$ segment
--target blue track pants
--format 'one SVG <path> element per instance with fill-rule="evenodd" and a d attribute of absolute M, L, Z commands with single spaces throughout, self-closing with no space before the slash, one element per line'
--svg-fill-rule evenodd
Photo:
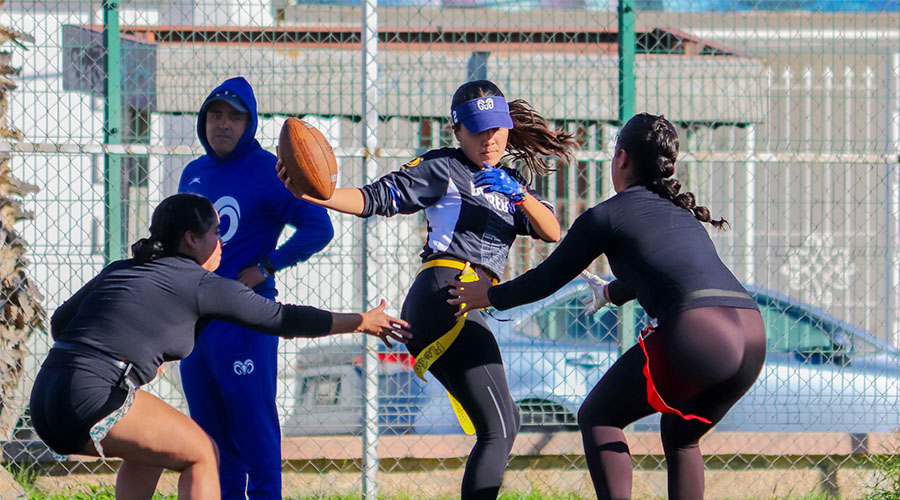
<path fill-rule="evenodd" d="M 220 455 L 220 478 L 223 500 L 251 499 L 256 500 L 281 500 L 281 435 L 275 399 L 276 395 L 278 338 L 226 323 L 212 322 L 202 333 L 191 355 L 181 362 L 182 381 L 191 416 L 214 440 L 218 446 Z"/>

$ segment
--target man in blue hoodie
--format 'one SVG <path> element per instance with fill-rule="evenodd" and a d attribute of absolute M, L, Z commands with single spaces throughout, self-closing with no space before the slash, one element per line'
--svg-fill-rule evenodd
<path fill-rule="evenodd" d="M 275 168 L 276 157 L 263 149 L 254 137 L 257 129 L 257 106 L 252 87 L 243 77 L 226 80 L 206 98 L 199 111 L 197 130 L 200 141 L 207 153 L 185 166 L 178 191 L 200 194 L 211 200 L 219 214 L 222 242 L 222 262 L 216 273 L 243 283 L 265 297 L 274 299 L 277 294 L 273 274 L 308 258 L 325 247 L 333 236 L 333 228 L 325 209 L 295 198 L 278 179 Z M 181 362 L 182 381 L 191 416 L 217 443 L 220 455 L 220 478 L 223 500 L 245 499 L 245 489 L 250 499 L 281 499 L 281 434 L 275 401 L 278 338 L 220 322 L 211 322 L 199 337 L 193 353 Z M 297 229 L 290 239 L 276 249 L 277 241 L 286 224 Z"/>

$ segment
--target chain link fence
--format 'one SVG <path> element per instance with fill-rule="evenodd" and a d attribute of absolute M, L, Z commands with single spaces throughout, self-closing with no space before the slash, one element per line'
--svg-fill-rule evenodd
<path fill-rule="evenodd" d="M 449 123 L 449 100 L 459 83 L 479 77 L 494 80 L 509 97 L 526 99 L 558 128 L 575 132 L 581 146 L 576 162 L 534 182 L 566 229 L 580 213 L 613 194 L 608 170 L 618 127 L 632 112 L 662 113 L 680 128 L 681 148 L 678 177 L 716 217 L 726 217 L 732 229 L 711 234 L 723 259 L 756 298 L 767 321 L 769 356 L 758 383 L 703 442 L 710 497 L 863 496 L 883 480 L 871 458 L 897 453 L 900 418 L 900 88 L 900 4 L 895 0 L 597 0 L 320 0 L 137 1 L 5 0 L 0 19 L 9 35 L 0 55 L 11 84 L 3 102 L 10 134 L 0 136 L 0 150 L 16 180 L 39 189 L 12 194 L 33 217 L 16 222 L 18 233 L 28 245 L 29 272 L 49 313 L 148 230 L 149 215 L 160 200 L 176 191 L 182 167 L 203 153 L 196 132 L 197 111 L 208 93 L 228 77 L 243 76 L 253 85 L 259 105 L 258 142 L 273 153 L 284 118 L 298 115 L 321 130 L 336 149 L 341 186 L 359 187 L 431 148 L 456 145 Z M 280 341 L 277 403 L 282 424 L 285 495 L 292 498 L 343 495 L 428 498 L 456 496 L 472 437 L 463 435 L 440 384 L 416 379 L 408 352 L 350 339 Z M 647 320 L 639 306 L 608 308 L 589 318 L 580 311 L 584 284 L 575 282 L 546 301 L 495 315 L 494 326 L 523 423 L 506 476 L 505 492 L 592 496 L 574 416 L 587 393 Z M 385 297 L 396 314 L 416 272 L 426 227 L 423 215 L 367 220 L 331 213 L 336 238 L 312 259 L 278 274 L 279 300 L 342 311 L 360 310 Z M 52 341 L 40 326 L 30 335 L 21 368 L 3 374 L 13 386 L 4 396 L 0 422 L 16 416 L 4 430 L 4 463 L 37 464 L 42 472 L 38 485 L 109 482 L 116 461 L 54 460 L 29 429 L 26 404 L 34 376 Z M 665 496 L 665 466 L 654 417 L 637 422 L 628 433 L 636 468 L 635 497 Z M 520 237 L 513 248 L 505 279 L 540 263 L 553 246 Z M 146 389 L 186 413 L 177 366 L 171 363 Z M 593 271 L 610 274 L 602 258 Z"/>

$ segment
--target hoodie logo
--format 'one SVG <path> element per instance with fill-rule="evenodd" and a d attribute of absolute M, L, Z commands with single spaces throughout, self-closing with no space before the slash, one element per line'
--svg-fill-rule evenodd
<path fill-rule="evenodd" d="M 238 375 L 247 375 L 251 374 L 254 370 L 254 363 L 252 359 L 248 359 L 242 362 L 239 360 L 234 362 L 233 366 L 234 372 Z"/>
<path fill-rule="evenodd" d="M 220 198 L 213 204 L 219 215 L 221 227 L 226 227 L 225 231 L 221 236 L 223 245 L 227 243 L 234 235 L 238 230 L 240 219 L 240 206 L 235 198 L 229 196 L 225 196 Z"/>
<path fill-rule="evenodd" d="M 201 181 L 199 177 L 194 177 L 189 183 L 189 185 L 195 184 L 201 184 Z"/>

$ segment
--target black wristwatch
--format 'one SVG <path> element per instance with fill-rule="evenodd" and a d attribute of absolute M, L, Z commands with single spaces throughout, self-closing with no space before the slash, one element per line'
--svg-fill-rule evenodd
<path fill-rule="evenodd" d="M 275 274 L 276 270 L 269 257 L 267 256 L 258 263 L 258 268 L 263 277 L 267 278 Z"/>

